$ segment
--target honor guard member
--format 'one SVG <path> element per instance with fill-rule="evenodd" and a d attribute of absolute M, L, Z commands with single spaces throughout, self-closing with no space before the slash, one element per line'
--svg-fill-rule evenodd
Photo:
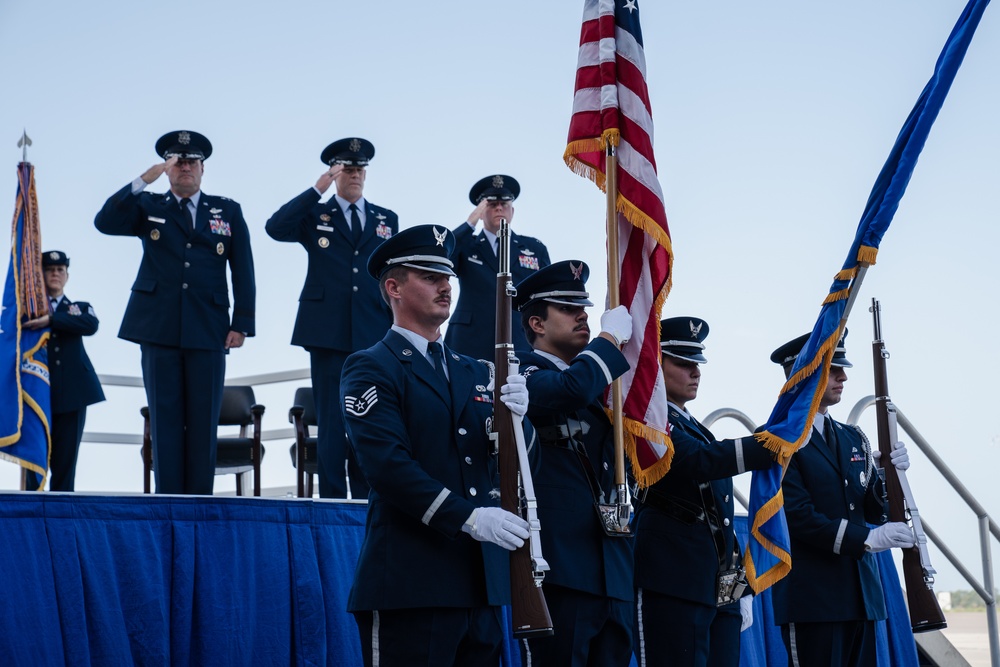
<path fill-rule="evenodd" d="M 26 322 L 24 326 L 33 329 L 49 327 L 48 358 L 52 420 L 51 424 L 50 491 L 74 491 L 76 466 L 80 444 L 84 430 L 87 406 L 103 401 L 105 397 L 98 377 L 83 345 L 83 336 L 91 336 L 97 332 L 99 321 L 89 302 L 73 302 L 63 293 L 68 277 L 69 258 L 62 251 L 47 251 L 42 254 L 42 265 L 51 314 Z"/>
<path fill-rule="evenodd" d="M 280 208 L 266 223 L 266 232 L 276 241 L 301 243 L 308 255 L 308 270 L 300 298 L 291 343 L 309 351 L 311 373 L 318 423 L 318 460 L 320 497 L 347 498 L 346 461 L 352 498 L 362 499 L 368 496 L 368 485 L 360 471 L 346 434 L 339 402 L 341 375 L 345 360 L 352 352 L 368 348 L 380 340 L 392 323 L 391 311 L 379 293 L 378 282 L 368 275 L 365 266 L 367 259 L 380 244 L 398 232 L 398 218 L 394 212 L 366 201 L 363 196 L 367 167 L 375 152 L 372 142 L 359 138 L 347 138 L 333 142 L 322 151 L 321 160 L 328 168 L 313 186 Z M 336 193 L 325 202 L 319 200 L 334 183 Z"/>
<path fill-rule="evenodd" d="M 490 434 L 493 415 L 491 366 L 441 346 L 440 328 L 450 312 L 453 237 L 446 227 L 423 225 L 401 231 L 376 249 L 366 265 L 393 311 L 393 325 L 380 342 L 347 358 L 341 387 L 345 421 L 361 467 L 371 487 L 365 533 L 347 606 L 358 624 L 365 666 L 430 665 L 498 665 L 503 638 L 500 607 L 510 601 L 509 562 L 506 552 L 522 545 L 529 534 L 527 522 L 499 507 L 496 454 Z M 525 414 L 529 395 L 522 376 L 512 374 L 502 388 L 504 402 L 514 414 Z M 534 432 L 526 426 L 526 441 L 532 449 Z"/>
<path fill-rule="evenodd" d="M 612 425 L 604 410 L 603 395 L 610 383 L 630 368 L 619 348 L 632 334 L 632 318 L 623 305 L 602 314 L 600 334 L 592 340 L 585 307 L 593 305 L 585 286 L 590 270 L 583 261 L 562 261 L 541 269 L 517 285 L 516 304 L 526 338 L 534 351 L 518 354 L 531 397 L 529 416 L 542 444 L 539 474 L 534 476 L 543 552 L 551 568 L 545 579 L 545 593 L 555 632 L 551 637 L 524 640 L 521 647 L 523 664 L 606 667 L 629 664 L 632 654 L 632 542 L 629 535 L 608 536 L 595 503 L 611 503 L 610 492 L 614 490 L 614 441 Z"/>
<path fill-rule="evenodd" d="M 205 161 L 212 154 L 212 145 L 204 135 L 190 131 L 173 131 L 159 138 L 154 149 L 164 159 L 110 197 L 95 218 L 95 227 L 107 235 L 136 236 L 142 241 L 143 255 L 118 337 L 140 344 L 143 377 L 150 413 L 156 493 L 212 495 L 215 474 L 217 422 L 220 414 L 226 355 L 255 333 L 255 279 L 249 232 L 239 203 L 200 191 Z M 166 172 L 171 187 L 163 194 L 145 193 L 145 188 Z M 231 318 L 227 264 L 231 277 L 234 303 Z"/>
<path fill-rule="evenodd" d="M 750 435 L 737 439 L 719 440 L 687 410 L 687 403 L 697 398 L 709 324 L 696 317 L 674 317 L 661 321 L 661 358 L 674 454 L 669 472 L 649 487 L 637 493 L 635 561 L 635 653 L 640 665 L 701 666 L 738 666 L 740 661 L 740 632 L 752 623 L 752 596 L 745 579 L 740 552 L 733 527 L 734 509 L 732 476 L 753 469 L 764 469 L 772 464 L 772 455 Z"/>
<path fill-rule="evenodd" d="M 514 211 L 512 203 L 519 195 L 520 186 L 513 177 L 498 174 L 485 177 L 477 182 L 470 191 L 469 199 L 476 206 L 466 221 L 454 230 L 456 245 L 453 259 L 459 282 L 459 300 L 447 327 L 446 344 L 458 352 L 480 359 L 492 360 L 494 356 L 494 342 L 496 322 L 496 278 L 498 270 L 497 239 L 501 218 L 512 222 Z M 510 267 L 514 284 L 518 283 L 551 263 L 547 249 L 538 239 L 510 232 Z M 513 326 L 512 339 L 515 350 L 526 351 L 531 349 L 519 327 Z M 482 232 L 474 234 L 479 219 L 483 221 Z M 516 314 L 512 312 L 512 321 L 516 321 Z"/>
<path fill-rule="evenodd" d="M 875 621 L 888 617 L 874 553 L 894 547 L 911 547 L 915 543 L 911 531 L 905 523 L 887 523 L 884 488 L 877 454 L 860 428 L 832 420 L 827 408 L 840 402 L 850 363 L 843 344 L 847 334 L 846 328 L 832 358 L 826 389 L 821 398 L 810 439 L 791 458 L 781 484 L 793 564 L 790 573 L 771 588 L 775 623 L 779 625 L 791 666 L 876 666 Z M 784 368 L 786 380 L 810 334 L 805 334 L 776 349 L 770 359 Z M 910 467 L 906 447 L 902 445 L 892 453 L 892 464 L 901 471 Z"/>

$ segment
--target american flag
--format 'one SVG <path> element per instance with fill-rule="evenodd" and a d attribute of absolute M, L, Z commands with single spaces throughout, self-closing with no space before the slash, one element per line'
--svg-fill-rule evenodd
<path fill-rule="evenodd" d="M 632 369 L 622 378 L 623 416 L 627 452 L 631 460 L 633 474 L 641 487 L 654 483 L 668 471 L 674 450 L 668 434 L 667 400 L 660 364 L 659 331 L 660 312 L 671 286 L 672 250 L 661 188 L 657 178 L 653 146 L 653 128 L 646 79 L 646 69 L 637 0 L 585 0 L 572 115 L 564 160 L 573 171 L 594 181 L 602 190 L 606 190 L 605 156 L 608 145 L 616 147 L 618 163 L 618 192 L 616 198 L 620 277 L 618 288 L 620 300 L 633 316 L 633 336 L 623 350 Z"/>

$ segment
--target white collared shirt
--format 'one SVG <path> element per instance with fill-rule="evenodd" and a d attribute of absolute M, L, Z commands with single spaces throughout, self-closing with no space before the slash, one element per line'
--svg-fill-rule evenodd
<path fill-rule="evenodd" d="M 437 342 L 441 344 L 442 350 L 442 362 L 444 366 L 445 376 L 449 378 L 446 349 L 443 340 L 443 336 L 439 336 L 435 341 L 430 341 L 419 334 L 394 324 L 391 329 L 406 338 L 409 343 L 434 367 L 435 363 L 428 353 L 428 347 L 430 342 Z"/>
<path fill-rule="evenodd" d="M 352 203 L 341 197 L 336 193 L 333 198 L 341 208 L 350 229 L 352 224 L 350 207 Z M 366 225 L 366 203 L 364 197 L 358 199 L 353 205 L 357 207 L 359 218 L 361 222 L 361 228 L 363 232 Z"/>

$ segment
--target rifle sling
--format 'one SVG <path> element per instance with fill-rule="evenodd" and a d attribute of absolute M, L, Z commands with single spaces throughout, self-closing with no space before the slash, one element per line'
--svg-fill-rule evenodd
<path fill-rule="evenodd" d="M 606 504 L 605 495 L 584 445 L 578 439 L 585 431 L 583 421 L 567 417 L 567 423 L 543 427 L 537 427 L 536 431 L 543 445 L 570 450 L 575 452 L 590 486 L 595 503 L 600 504 Z"/>

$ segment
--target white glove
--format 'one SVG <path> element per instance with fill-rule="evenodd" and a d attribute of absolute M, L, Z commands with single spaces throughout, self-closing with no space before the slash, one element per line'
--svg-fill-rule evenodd
<path fill-rule="evenodd" d="M 892 463 L 897 470 L 904 471 L 908 469 L 910 464 L 906 446 L 902 441 L 897 441 L 895 444 L 893 449 L 890 454 L 890 459 Z"/>
<path fill-rule="evenodd" d="M 873 552 L 879 552 L 893 548 L 904 548 L 913 547 L 915 543 L 912 531 L 906 523 L 900 522 L 891 522 L 871 529 L 865 541 L 866 548 Z"/>
<path fill-rule="evenodd" d="M 602 332 L 607 333 L 617 340 L 620 345 L 626 343 L 630 338 L 632 334 L 632 318 L 625 306 L 620 305 L 615 308 L 604 312 L 601 317 L 601 328 Z"/>
<path fill-rule="evenodd" d="M 739 599 L 740 607 L 740 611 L 742 619 L 740 632 L 743 632 L 752 626 L 753 622 L 753 595 L 747 595 Z"/>
<path fill-rule="evenodd" d="M 511 551 L 523 546 L 524 542 L 529 536 L 528 523 L 516 515 L 498 507 L 485 507 L 475 509 L 461 529 L 480 542 L 489 542 Z"/>
<path fill-rule="evenodd" d="M 514 374 L 507 377 L 506 383 L 501 388 L 501 400 L 511 412 L 521 417 L 525 415 L 528 409 L 528 390 L 526 386 L 526 378 L 518 374 Z"/>

